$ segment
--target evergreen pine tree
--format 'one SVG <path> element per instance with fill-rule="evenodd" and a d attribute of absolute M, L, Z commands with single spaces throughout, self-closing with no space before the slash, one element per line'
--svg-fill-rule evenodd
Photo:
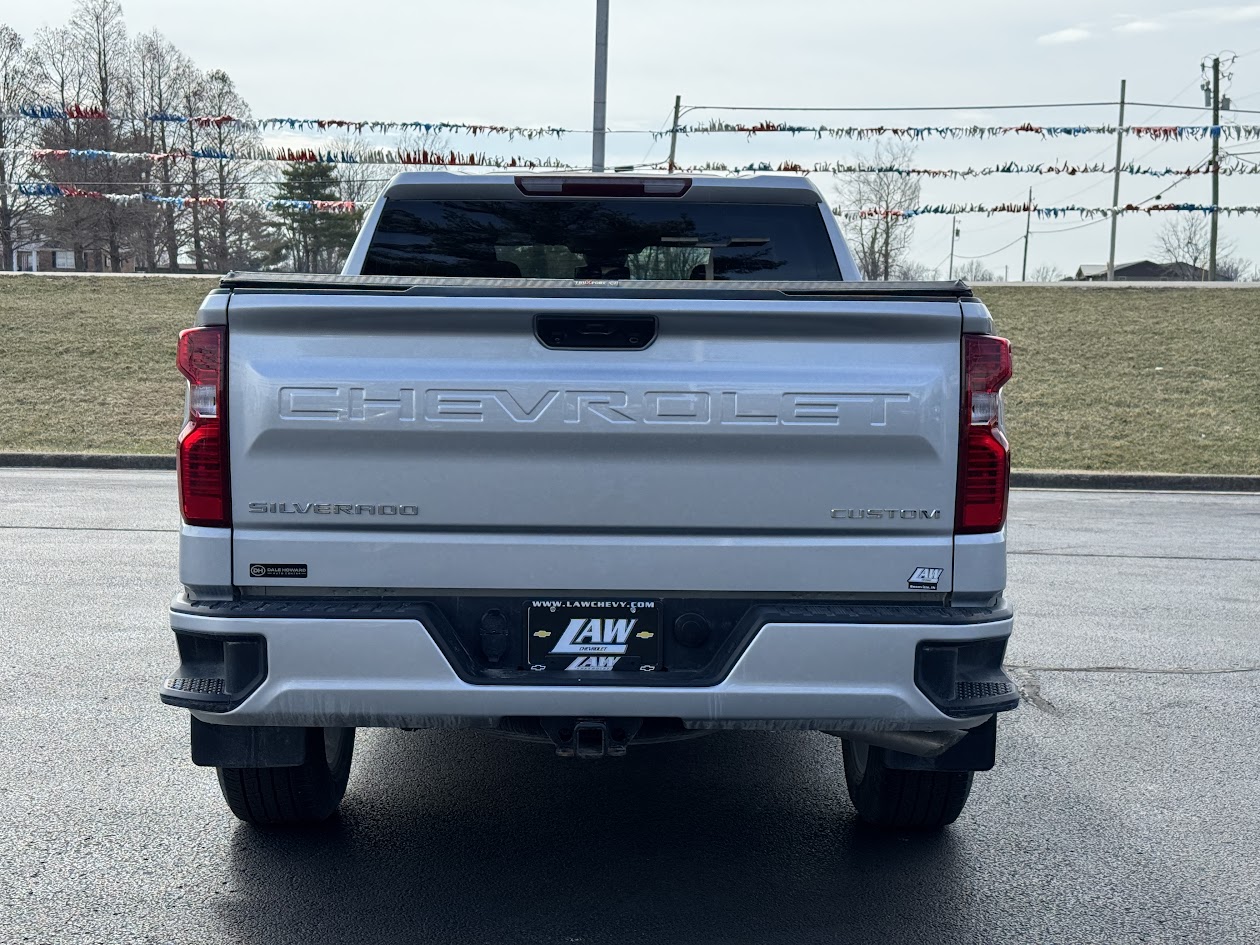
<path fill-rule="evenodd" d="M 337 272 L 346 257 L 358 232 L 363 215 L 362 209 L 351 213 L 312 211 L 294 207 L 277 207 L 271 211 L 277 219 L 275 226 L 277 238 L 274 263 L 289 267 L 298 272 Z M 277 188 L 276 199 L 334 201 L 340 200 L 337 177 L 330 164 L 312 163 L 289 163 L 284 169 L 282 179 Z"/>

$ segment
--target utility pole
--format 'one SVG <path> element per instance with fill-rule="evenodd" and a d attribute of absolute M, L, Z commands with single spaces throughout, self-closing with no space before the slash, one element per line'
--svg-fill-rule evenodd
<path fill-rule="evenodd" d="M 949 261 L 949 268 L 948 279 L 953 280 L 954 259 L 955 239 L 958 235 L 957 221 L 957 217 L 953 215 L 951 225 L 951 245 Z"/>
<path fill-rule="evenodd" d="M 1030 232 L 1033 197 L 1033 192 L 1030 186 L 1027 206 L 1026 229 L 1024 239 L 1023 263 L 1021 273 L 1021 282 L 1026 282 Z"/>
<path fill-rule="evenodd" d="M 1123 138 L 1124 138 L 1124 116 L 1127 80 L 1121 79 L 1114 176 L 1110 236 L 1110 246 L 1107 270 L 1107 281 L 1114 281 L 1117 231 Z"/>
<path fill-rule="evenodd" d="M 1220 86 L 1220 57 L 1213 57 L 1212 68 L 1212 107 L 1213 111 L 1212 158 L 1212 208 L 1210 230 L 1209 281 L 1215 281 L 1217 277 L 1217 269 L 1219 182 L 1220 111 L 1221 107 Z"/>
<path fill-rule="evenodd" d="M 671 132 L 671 140 L 668 161 L 668 173 L 673 173 L 675 169 L 676 148 L 680 116 L 681 102 L 681 95 L 676 95 L 673 114 L 673 122 Z"/>
<path fill-rule="evenodd" d="M 605 168 L 605 146 L 606 124 L 608 36 L 609 22 L 609 0 L 596 0 L 595 65 L 594 88 L 592 153 L 592 170 L 601 173 Z"/>

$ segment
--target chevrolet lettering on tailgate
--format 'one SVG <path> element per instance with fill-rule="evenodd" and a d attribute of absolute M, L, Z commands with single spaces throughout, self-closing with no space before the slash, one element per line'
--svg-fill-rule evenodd
<path fill-rule="evenodd" d="M 602 422 L 613 424 L 772 425 L 839 426 L 843 423 L 884 426 L 889 423 L 890 406 L 909 404 L 912 397 L 906 393 L 678 391 L 561 390 L 551 389 L 535 395 L 523 395 L 509 390 L 389 387 L 344 386 L 311 388 L 282 387 L 279 394 L 281 420 L 381 421 L 403 423 L 479 423 L 496 420 L 521 424 Z"/>

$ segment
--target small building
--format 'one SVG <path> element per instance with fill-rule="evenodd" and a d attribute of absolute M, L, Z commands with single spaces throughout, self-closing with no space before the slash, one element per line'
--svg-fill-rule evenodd
<path fill-rule="evenodd" d="M 1116 264 L 1114 276 L 1116 281 L 1208 281 L 1208 270 L 1185 263 L 1161 263 L 1147 260 Z M 1075 281 L 1107 281 L 1107 265 L 1085 264 L 1079 267 L 1074 277 Z"/>
<path fill-rule="evenodd" d="M 112 272 L 108 251 L 98 249 L 88 250 L 83 253 L 83 267 L 77 265 L 75 251 L 49 242 L 26 242 L 21 249 L 14 249 L 13 270 L 19 271 L 62 272 L 84 271 L 91 272 Z M 125 253 L 121 256 L 119 272 L 136 272 L 135 257 Z"/>
<path fill-rule="evenodd" d="M 13 267 L 14 271 L 74 271 L 76 267 L 75 254 L 73 250 L 58 248 L 50 244 L 40 243 L 27 243 L 25 247 L 14 251 Z"/>

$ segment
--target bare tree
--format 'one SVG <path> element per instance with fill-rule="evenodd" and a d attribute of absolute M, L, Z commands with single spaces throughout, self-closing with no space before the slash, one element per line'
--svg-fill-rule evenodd
<path fill-rule="evenodd" d="M 205 190 L 210 196 L 227 200 L 249 196 L 250 186 L 268 182 L 257 162 L 239 157 L 242 151 L 258 143 L 260 139 L 258 132 L 240 124 L 225 123 L 211 126 L 204 131 L 209 146 L 216 154 L 231 155 L 208 162 Z M 222 272 L 235 268 L 248 268 L 254 257 L 252 245 L 265 226 L 263 215 L 258 209 L 223 203 L 209 211 L 208 263 L 213 271 Z M 211 70 L 204 78 L 203 105 L 209 115 L 231 115 L 241 118 L 250 118 L 250 107 L 238 93 L 230 76 L 222 70 Z"/>
<path fill-rule="evenodd" d="M 201 197 L 205 161 L 195 156 L 195 152 L 199 151 L 209 143 L 209 135 L 199 122 L 187 121 L 179 125 L 179 144 L 189 155 L 185 164 L 187 172 L 185 183 L 188 196 L 195 198 Z M 177 103 L 181 111 L 188 116 L 199 116 L 205 114 L 203 104 L 207 91 L 207 81 L 205 75 L 191 65 L 180 77 Z M 197 272 L 205 272 L 207 260 L 201 207 L 195 199 L 188 209 L 184 221 L 187 226 L 191 244 L 192 261 Z"/>
<path fill-rule="evenodd" d="M 145 149 L 151 153 L 166 154 L 176 149 L 177 125 L 154 117 L 176 112 L 180 79 L 193 70 L 191 62 L 160 33 L 155 30 L 134 39 L 132 56 L 133 64 L 134 111 L 141 123 L 137 134 L 145 143 Z M 174 205 L 167 203 L 148 208 L 141 218 L 141 241 L 146 268 L 151 271 L 161 268 L 178 269 L 178 259 L 183 248 Z M 177 160 L 158 160 L 146 168 L 145 183 L 160 196 L 170 198 L 178 192 L 183 172 Z"/>
<path fill-rule="evenodd" d="M 380 194 L 389 178 L 400 170 L 407 170 L 407 166 L 395 163 L 386 165 L 368 163 L 363 160 L 375 148 L 360 135 L 343 135 L 332 139 L 327 150 L 356 157 L 356 162 L 335 165 L 340 199 L 362 204 L 371 203 Z M 399 152 L 442 151 L 449 147 L 449 139 L 436 132 L 413 128 L 404 130 L 395 140 L 394 147 Z"/>
<path fill-rule="evenodd" d="M 199 270 L 228 268 L 242 262 L 265 227 L 264 215 L 226 203 L 207 208 L 192 202 L 186 209 L 169 202 L 146 201 L 142 195 L 230 198 L 246 196 L 256 164 L 205 152 L 233 155 L 257 133 L 234 123 L 163 120 L 169 114 L 248 116 L 249 109 L 225 72 L 204 74 L 157 31 L 129 40 L 118 0 L 79 0 L 67 27 L 39 30 L 31 47 L 36 76 L 34 96 L 59 106 L 67 117 L 39 123 L 35 144 L 53 150 L 126 152 L 127 157 L 81 154 L 38 163 L 34 172 L 49 182 L 96 192 L 115 199 L 49 201 L 45 225 L 48 235 L 74 246 L 77 268 L 96 268 L 107 262 L 116 272 L 130 253 L 143 269 L 176 268 L 187 251 Z"/>
<path fill-rule="evenodd" d="M 121 99 L 119 86 L 125 79 L 127 35 L 121 5 L 115 0 L 80 0 L 71 19 L 69 29 L 84 59 L 88 91 L 97 105 L 106 110 Z"/>
<path fill-rule="evenodd" d="M 994 271 L 986 267 L 980 259 L 973 259 L 967 261 L 960 266 L 956 266 L 954 272 L 956 278 L 968 282 L 989 282 L 998 281 Z"/>
<path fill-rule="evenodd" d="M 129 46 L 121 5 L 115 0 L 80 0 L 70 22 L 69 30 L 81 57 L 85 73 L 85 87 L 89 102 L 108 114 L 127 98 Z M 99 203 L 97 218 L 103 230 L 102 239 L 108 252 L 111 270 L 120 271 L 129 220 L 126 206 L 105 199 Z M 134 193 L 135 168 L 125 168 L 109 157 L 91 161 L 97 180 L 92 188 L 107 193 Z M 120 139 L 119 128 L 113 119 L 94 119 L 92 123 L 94 146 L 103 150 L 127 150 L 128 140 Z"/>
<path fill-rule="evenodd" d="M 1065 274 L 1056 266 L 1049 264 L 1041 264 L 1035 268 L 1032 274 L 1031 281 L 1036 282 L 1054 282 L 1061 281 L 1065 278 Z"/>
<path fill-rule="evenodd" d="M 913 260 L 906 259 L 896 265 L 893 270 L 893 277 L 900 281 L 934 281 L 940 278 L 939 269 L 931 268 L 926 264 Z"/>
<path fill-rule="evenodd" d="M 1220 256 L 1218 252 L 1217 271 L 1217 280 L 1233 282 L 1238 281 L 1255 281 L 1258 270 L 1254 264 L 1235 255 Z"/>
<path fill-rule="evenodd" d="M 1210 259 L 1210 222 L 1206 215 L 1198 213 L 1174 213 L 1158 230 L 1156 238 L 1156 251 L 1159 255 L 1159 261 L 1171 265 L 1184 267 L 1184 278 L 1207 278 L 1205 271 L 1201 276 L 1197 270 L 1207 270 Z M 1223 281 L 1235 281 L 1247 265 L 1233 258 L 1233 242 L 1228 240 L 1219 240 L 1217 250 L 1217 277 Z"/>
<path fill-rule="evenodd" d="M 845 175 L 835 186 L 840 202 L 839 213 L 866 210 L 876 211 L 873 215 L 847 222 L 845 228 L 859 265 L 868 280 L 889 280 L 906 258 L 913 231 L 913 220 L 904 218 L 898 213 L 919 205 L 921 190 L 918 177 L 886 171 L 874 171 Z M 908 168 L 916 152 L 912 143 L 879 141 L 865 162 L 877 168 Z"/>
<path fill-rule="evenodd" d="M 113 0 L 80 0 L 68 27 L 39 31 L 32 46 L 37 70 L 37 93 L 72 114 L 41 125 L 38 136 L 41 148 L 113 151 L 130 151 L 140 143 L 128 123 L 111 116 L 132 101 L 130 50 L 120 6 Z M 74 246 L 77 268 L 109 268 L 120 272 L 124 257 L 132 251 L 140 210 L 136 205 L 107 200 L 69 200 L 51 205 L 45 224 L 48 235 Z M 141 169 L 135 162 L 123 162 L 107 156 L 81 156 L 46 162 L 39 169 L 42 176 L 52 182 L 113 196 L 138 194 Z M 95 112 L 89 117 L 78 114 L 79 107 Z"/>
<path fill-rule="evenodd" d="M 32 147 L 37 139 L 34 121 L 0 111 L 0 257 L 0 270 L 15 267 L 15 253 L 24 233 L 29 236 L 36 210 L 35 200 L 14 191 L 14 183 L 30 177 L 30 157 L 22 151 Z M 15 104 L 32 99 L 34 90 L 34 71 L 32 62 L 20 35 L 8 26 L 0 25 L 0 102 Z"/>
<path fill-rule="evenodd" d="M 67 27 L 41 29 L 35 33 L 31 47 L 38 95 L 64 112 L 86 99 L 85 72 L 75 37 Z M 95 249 L 95 234 L 91 224 L 95 213 L 88 201 L 64 201 L 52 205 L 45 223 L 46 235 L 61 240 L 75 251 L 76 268 L 85 268 L 86 253 Z M 50 149 L 72 149 L 85 147 L 86 123 L 66 118 L 44 123 L 39 129 L 38 145 Z M 58 184 L 90 180 L 91 176 L 76 159 L 47 165 L 39 168 L 40 176 Z"/>

